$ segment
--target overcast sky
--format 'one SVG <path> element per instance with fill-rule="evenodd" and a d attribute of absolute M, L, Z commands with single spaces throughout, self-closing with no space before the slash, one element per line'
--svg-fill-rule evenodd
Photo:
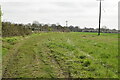
<path fill-rule="evenodd" d="M 18 23 L 31 23 L 34 21 L 38 21 L 41 23 L 46 23 L 54 24 L 58 23 L 64 26 L 66 20 L 68 21 L 68 25 L 78 26 L 81 28 L 88 27 L 97 28 L 98 26 L 99 5 L 99 1 L 95 0 L 0 0 L 0 3 L 2 6 L 3 15 L 2 18 L 3 21 L 8 21 Z M 120 0 L 106 0 L 102 1 L 102 25 L 100 26 L 106 26 L 109 28 L 114 29 L 112 28 L 118 29 L 118 1 L 120 1 Z"/>

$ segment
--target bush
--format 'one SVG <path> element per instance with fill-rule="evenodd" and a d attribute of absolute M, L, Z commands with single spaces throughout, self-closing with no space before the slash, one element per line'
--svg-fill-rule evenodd
<path fill-rule="evenodd" d="M 102 57 L 100 58 L 109 58 L 111 56 L 108 54 L 103 53 L 99 55 Z"/>
<path fill-rule="evenodd" d="M 80 59 L 85 59 L 87 57 L 84 55 L 79 56 Z"/>
<path fill-rule="evenodd" d="M 90 65 L 90 61 L 86 60 L 85 60 L 83 64 L 84 67 L 88 67 Z"/>
<path fill-rule="evenodd" d="M 7 38 L 4 40 L 12 45 L 14 45 L 16 43 L 17 39 L 18 38 Z"/>

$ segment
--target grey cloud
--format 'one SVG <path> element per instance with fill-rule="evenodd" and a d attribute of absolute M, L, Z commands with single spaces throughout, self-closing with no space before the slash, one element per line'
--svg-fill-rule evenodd
<path fill-rule="evenodd" d="M 74 2 L 52 2 L 52 4 L 53 4 L 60 7 L 69 8 L 73 8 L 77 7 Z"/>
<path fill-rule="evenodd" d="M 17 7 L 15 6 L 19 7 L 17 6 L 24 7 L 30 5 L 30 3 L 26 2 L 3 2 L 2 4 L 6 6 L 12 7 L 11 6 Z"/>
<path fill-rule="evenodd" d="M 99 2 L 95 0 L 58 0 L 60 1 L 56 0 L 4 0 L 6 1 L 2 2 L 2 8 L 4 12 L 3 16 L 3 20 L 9 20 L 15 22 L 20 22 L 24 23 L 31 22 L 34 20 L 37 20 L 44 23 L 54 23 L 59 22 L 63 24 L 65 24 L 65 22 L 63 21 L 68 20 L 69 22 L 69 24 L 80 25 L 94 26 L 98 25 L 98 18 L 99 6 Z M 113 8 L 114 7 L 111 7 L 115 5 L 114 0 L 111 0 L 111 2 L 105 1 L 104 2 L 102 5 L 106 12 L 104 14 L 102 11 L 102 22 L 105 24 L 110 24 L 111 28 L 116 26 L 114 25 L 118 23 L 114 21 L 117 20 L 117 17 L 113 15 L 117 15 L 117 7 Z M 19 1 L 21 2 L 18 2 Z M 87 2 L 88 1 L 90 2 Z"/>
<path fill-rule="evenodd" d="M 88 3 L 82 3 L 82 6 L 88 8 L 94 8 L 98 7 L 98 6 L 97 2 L 92 2 Z"/>
<path fill-rule="evenodd" d="M 38 13 L 45 14 L 65 14 L 63 15 L 68 14 L 80 14 L 84 12 L 84 9 L 44 9 L 40 8 L 38 11 Z"/>
<path fill-rule="evenodd" d="M 70 14 L 74 13 L 72 14 L 76 13 L 81 12 L 81 13 L 85 11 L 82 7 L 83 6 L 80 7 L 79 5 L 79 7 L 75 4 L 77 3 L 71 2 L 49 2 L 47 3 L 53 7 L 51 7 L 47 8 L 49 7 L 45 8 L 43 7 L 39 8 L 38 12 L 42 14 L 42 13 L 45 14 L 49 13 L 52 14 L 56 14 L 54 13 L 58 14 L 56 13 L 61 14 Z"/>

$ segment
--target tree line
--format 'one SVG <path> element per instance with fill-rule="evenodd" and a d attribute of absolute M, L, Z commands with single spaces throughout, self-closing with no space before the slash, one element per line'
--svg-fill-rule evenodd
<path fill-rule="evenodd" d="M 26 28 L 24 24 L 16 24 L 9 22 L 2 22 L 2 37 L 6 37 L 17 36 L 23 36 L 28 35 L 32 33 L 30 29 Z"/>
<path fill-rule="evenodd" d="M 76 26 L 71 26 L 73 25 L 69 26 L 62 26 L 59 24 L 41 24 L 37 21 L 35 21 L 31 24 L 32 23 L 24 24 L 19 24 L 8 22 L 2 22 L 2 35 L 3 37 L 18 36 L 23 36 L 28 35 L 33 33 L 44 32 L 98 32 L 98 29 L 90 28 L 86 28 L 86 27 L 82 29 L 80 27 Z M 102 29 L 101 27 L 101 32 L 104 33 L 118 33 L 118 30 L 114 29 L 108 29 L 105 25 Z"/>

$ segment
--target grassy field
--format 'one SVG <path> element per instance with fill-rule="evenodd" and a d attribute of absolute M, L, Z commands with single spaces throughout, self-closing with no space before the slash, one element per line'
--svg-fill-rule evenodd
<path fill-rule="evenodd" d="M 21 78 L 19 77 L 28 78 L 118 78 L 118 34 L 110 34 L 104 33 L 99 36 L 98 37 L 96 33 L 92 33 L 72 32 L 68 33 L 56 32 L 52 32 L 48 33 L 45 33 L 33 34 L 29 36 L 23 37 L 18 37 L 4 38 L 2 39 L 3 43 L 3 48 L 2 46 L 3 54 L 3 77 L 8 78 Z"/>

